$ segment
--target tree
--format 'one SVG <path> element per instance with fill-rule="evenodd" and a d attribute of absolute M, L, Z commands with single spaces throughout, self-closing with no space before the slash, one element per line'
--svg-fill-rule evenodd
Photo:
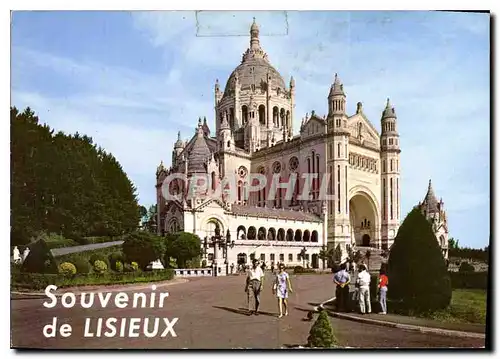
<path fill-rule="evenodd" d="M 308 346 L 315 348 L 330 348 L 334 347 L 338 344 L 336 338 L 334 337 L 333 330 L 326 311 L 322 310 L 319 314 L 317 319 L 311 328 L 309 333 L 308 340 Z"/>
<path fill-rule="evenodd" d="M 319 252 L 318 257 L 322 260 L 323 266 L 324 269 L 325 267 L 325 262 L 330 258 L 330 254 L 331 255 L 329 250 L 327 250 L 325 245 L 324 244 L 322 248 Z"/>
<path fill-rule="evenodd" d="M 299 253 L 299 259 L 300 257 L 303 263 L 303 267 L 305 267 L 305 261 L 307 249 L 304 246 L 304 249 L 303 247 Z"/>
<path fill-rule="evenodd" d="M 179 268 L 185 268 L 187 261 L 195 258 L 201 255 L 201 242 L 200 238 L 196 235 L 188 232 L 180 232 L 169 235 L 167 238 L 167 251 L 168 255 L 176 259 Z"/>
<path fill-rule="evenodd" d="M 141 268 L 145 269 L 150 263 L 163 257 L 166 249 L 165 243 L 163 238 L 154 234 L 142 231 L 137 231 L 126 236 L 122 245 L 123 251 L 129 262 L 137 262 Z"/>
<path fill-rule="evenodd" d="M 57 233 L 84 243 L 84 236 L 116 236 L 133 231 L 137 228 L 140 217 L 135 188 L 114 156 L 94 144 L 92 138 L 81 134 L 68 135 L 61 132 L 55 133 L 48 125 L 39 125 L 39 119 L 29 107 L 21 113 L 13 106 L 10 111 L 11 117 L 11 239 L 13 244 L 27 243 L 40 232 Z"/>
<path fill-rule="evenodd" d="M 456 240 L 452 237 L 448 239 L 448 248 L 451 249 L 458 249 L 459 247 L 458 240 Z"/>
<path fill-rule="evenodd" d="M 390 282 L 389 299 L 402 303 L 406 310 L 417 312 L 442 309 L 449 305 L 451 298 L 451 282 L 440 247 L 430 224 L 416 207 L 407 216 L 400 227 L 391 250 L 388 263 L 388 274 Z"/>

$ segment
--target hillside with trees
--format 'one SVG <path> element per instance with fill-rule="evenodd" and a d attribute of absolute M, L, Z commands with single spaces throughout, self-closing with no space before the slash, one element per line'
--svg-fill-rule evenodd
<path fill-rule="evenodd" d="M 140 208 L 137 201 L 136 189 L 114 156 L 96 145 L 90 137 L 78 134 L 70 135 L 59 132 L 55 133 L 48 125 L 39 123 L 39 119 L 31 109 L 27 108 L 22 112 L 12 106 L 10 110 L 11 134 L 11 245 L 26 244 L 40 232 L 57 233 L 82 243 L 87 236 L 119 236 L 137 229 L 141 217 Z"/>

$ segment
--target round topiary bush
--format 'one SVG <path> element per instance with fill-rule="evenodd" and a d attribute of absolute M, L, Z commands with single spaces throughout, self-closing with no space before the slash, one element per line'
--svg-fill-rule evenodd
<path fill-rule="evenodd" d="M 138 271 L 139 270 L 139 266 L 137 262 L 133 262 L 131 263 L 131 267 L 132 267 L 134 271 Z"/>
<path fill-rule="evenodd" d="M 74 264 L 79 274 L 86 274 L 90 273 L 91 269 L 91 267 L 87 260 L 80 258 L 78 258 L 74 260 Z"/>
<path fill-rule="evenodd" d="M 107 267 L 109 267 L 109 261 L 107 257 L 103 255 L 98 253 L 95 253 L 91 255 L 89 259 L 89 263 L 93 266 L 94 266 L 94 264 L 97 260 L 102 261 L 106 264 Z"/>
<path fill-rule="evenodd" d="M 314 348 L 331 348 L 337 346 L 337 341 L 334 335 L 333 330 L 326 311 L 324 310 L 319 313 L 319 315 L 317 319 L 311 328 L 309 333 L 308 342 L 308 346 Z"/>
<path fill-rule="evenodd" d="M 77 270 L 74 264 L 69 262 L 64 262 L 59 265 L 59 273 L 65 276 L 72 276 L 76 274 L 77 272 Z"/>
<path fill-rule="evenodd" d="M 163 257 L 166 247 L 164 242 L 164 238 L 144 231 L 138 231 L 124 236 L 124 242 L 122 246 L 123 252 L 128 260 L 131 261 L 137 262 L 141 268 L 146 268 L 151 262 Z"/>
<path fill-rule="evenodd" d="M 93 268 L 95 273 L 101 274 L 105 273 L 108 269 L 108 267 L 106 263 L 104 261 L 100 260 L 95 260 Z"/>
<path fill-rule="evenodd" d="M 475 270 L 474 266 L 469 263 L 465 261 L 461 263 L 459 268 L 459 272 L 474 272 Z"/>
<path fill-rule="evenodd" d="M 446 308 L 451 300 L 451 281 L 442 252 L 431 225 L 418 208 L 414 208 L 406 217 L 400 227 L 391 249 L 387 267 L 390 286 L 388 293 L 388 298 L 393 301 L 402 305 L 402 310 L 415 313 L 433 311 Z"/>
<path fill-rule="evenodd" d="M 124 266 L 122 262 L 120 261 L 116 261 L 115 264 L 115 271 L 119 272 L 123 272 L 124 270 Z"/>

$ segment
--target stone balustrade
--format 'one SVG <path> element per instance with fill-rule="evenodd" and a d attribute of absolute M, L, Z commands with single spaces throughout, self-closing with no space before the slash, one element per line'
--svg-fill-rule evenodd
<path fill-rule="evenodd" d="M 213 275 L 212 271 L 213 272 L 212 268 L 195 268 L 193 269 L 174 269 L 176 278 L 177 277 L 194 277 L 211 276 Z"/>

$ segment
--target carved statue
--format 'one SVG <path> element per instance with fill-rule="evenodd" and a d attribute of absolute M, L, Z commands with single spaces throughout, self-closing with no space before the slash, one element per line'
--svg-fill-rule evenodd
<path fill-rule="evenodd" d="M 22 261 L 24 262 L 28 256 L 30 252 L 30 249 L 27 247 L 26 247 L 23 253 L 23 256 Z"/>
<path fill-rule="evenodd" d="M 20 252 L 17 246 L 15 246 L 13 250 L 13 259 L 14 263 L 20 263 L 22 260 L 20 253 Z"/>
<path fill-rule="evenodd" d="M 221 233 L 220 227 L 218 223 L 216 223 L 215 226 L 215 231 L 214 229 L 215 235 L 216 236 L 220 236 L 220 231 Z"/>

